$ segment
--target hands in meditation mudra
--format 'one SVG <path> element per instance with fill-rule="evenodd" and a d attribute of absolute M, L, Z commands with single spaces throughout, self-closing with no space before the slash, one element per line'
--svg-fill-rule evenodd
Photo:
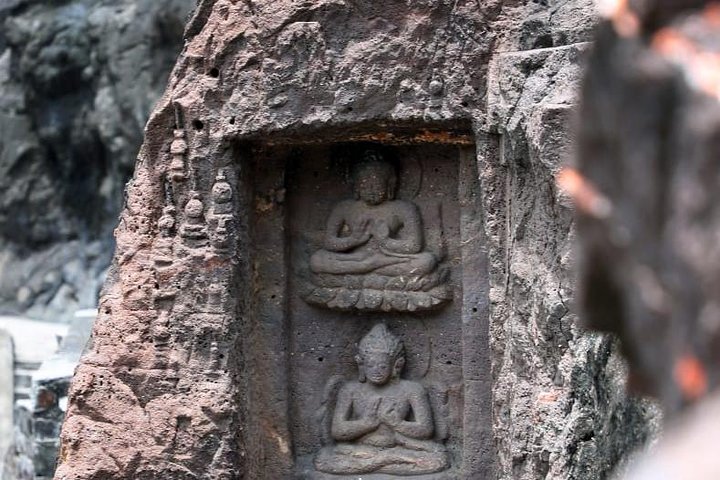
<path fill-rule="evenodd" d="M 382 159 L 376 151 L 368 150 L 363 160 L 353 167 L 355 199 L 342 201 L 333 208 L 327 222 L 322 248 L 310 257 L 311 285 L 310 291 L 305 297 L 308 302 L 342 310 L 356 310 L 411 311 L 435 307 L 450 299 L 450 293 L 445 283 L 445 271 L 440 271 L 437 255 L 425 250 L 422 217 L 415 203 L 394 198 L 397 180 L 394 166 Z"/>
<path fill-rule="evenodd" d="M 315 468 L 320 471 L 335 474 L 359 474 L 380 473 L 400 475 L 414 475 L 434 473 L 448 468 L 449 464 L 446 447 L 433 439 L 435 430 L 431 405 L 426 391 L 421 383 L 399 378 L 405 363 L 404 348 L 402 342 L 390 332 L 384 324 L 378 324 L 359 342 L 357 360 L 360 380 L 345 383 L 338 392 L 331 423 L 331 436 L 335 443 L 322 448 L 315 457 Z"/>

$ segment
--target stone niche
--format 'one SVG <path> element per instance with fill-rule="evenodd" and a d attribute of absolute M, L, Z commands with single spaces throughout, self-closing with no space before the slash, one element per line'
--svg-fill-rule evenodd
<path fill-rule="evenodd" d="M 487 309 L 487 269 L 481 225 L 480 196 L 475 148 L 470 132 L 415 130 L 398 132 L 370 133 L 350 139 L 329 135 L 330 141 L 259 143 L 239 145 L 241 180 L 248 199 L 248 261 L 253 277 L 249 333 L 244 341 L 248 478 L 300 478 L 304 479 L 413 477 L 427 479 L 488 478 L 492 463 L 490 368 Z"/>

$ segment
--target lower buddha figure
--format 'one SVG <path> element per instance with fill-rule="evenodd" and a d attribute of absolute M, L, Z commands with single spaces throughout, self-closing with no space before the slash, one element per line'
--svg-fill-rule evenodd
<path fill-rule="evenodd" d="M 404 347 L 402 342 L 390 332 L 384 324 L 377 324 L 359 343 L 356 359 L 359 371 L 359 381 L 346 382 L 339 390 L 331 422 L 330 435 L 334 443 L 322 448 L 315 457 L 315 466 L 318 471 L 335 474 L 360 474 L 379 473 L 399 475 L 417 475 L 438 472 L 448 468 L 449 464 L 446 447 L 434 439 L 434 425 L 432 408 L 425 387 L 418 382 L 401 379 L 400 375 L 405 363 Z"/>

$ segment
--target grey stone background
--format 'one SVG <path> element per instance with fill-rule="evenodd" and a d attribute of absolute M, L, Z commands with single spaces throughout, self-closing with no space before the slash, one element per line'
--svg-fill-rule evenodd
<path fill-rule="evenodd" d="M 68 322 L 76 309 L 94 307 L 114 247 L 112 235 L 122 203 L 124 186 L 131 174 L 148 114 L 165 87 L 167 76 L 181 48 L 185 20 L 196 3 L 192 0 L 106 0 L 41 1 L 5 0 L 0 3 L 0 179 L 0 312 L 26 315 L 37 319 Z"/>
<path fill-rule="evenodd" d="M 66 1 L 2 0 L 0 4 L 0 315 L 17 315 L 47 322 L 71 323 L 75 310 L 94 307 L 115 247 L 112 235 L 122 203 L 125 183 L 130 178 L 148 114 L 162 93 L 170 71 L 181 48 L 184 25 L 195 4 L 194 0 L 70 0 Z M 4 359 L 0 376 L 0 436 L 0 478 L 6 480 L 25 479 L 52 474 L 62 413 L 57 408 L 31 416 L 26 407 L 11 407 L 18 395 L 13 386 L 13 369 L 19 369 L 18 345 L 13 346 L 12 336 L 3 332 L 0 357 Z M 47 366 L 75 362 L 78 346 L 51 361 Z M 67 377 L 45 381 L 66 391 Z M 48 358 L 54 351 L 38 344 L 39 356 Z M 25 328 L 24 335 L 32 335 L 32 328 Z"/>

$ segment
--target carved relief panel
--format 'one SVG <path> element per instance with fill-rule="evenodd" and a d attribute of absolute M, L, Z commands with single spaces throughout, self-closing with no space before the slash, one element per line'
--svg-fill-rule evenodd
<path fill-rule="evenodd" d="M 445 258 L 442 230 L 432 232 L 436 245 L 428 245 L 421 211 L 413 201 L 397 198 L 398 180 L 397 166 L 377 147 L 359 146 L 346 152 L 345 165 L 352 188 L 353 198 L 342 200 L 333 205 L 327 220 L 320 248 L 311 255 L 305 283 L 305 300 L 311 303 L 340 310 L 391 311 L 414 311 L 435 308 L 450 300 L 451 294 L 447 284 L 448 269 L 440 264 Z M 441 203 L 433 213 L 438 215 L 431 227 L 442 229 Z"/>
<path fill-rule="evenodd" d="M 359 379 L 345 382 L 333 377 L 325 391 L 321 423 L 321 431 L 325 445 L 315 454 L 314 465 L 318 471 L 335 474 L 362 474 L 379 473 L 403 475 L 416 475 L 440 472 L 449 467 L 448 453 L 444 444 L 447 435 L 444 405 L 441 398 L 434 409 L 427 389 L 420 381 L 401 378 L 406 358 L 403 342 L 382 323 L 378 323 L 358 342 L 356 359 Z"/>
<path fill-rule="evenodd" d="M 487 286 L 485 258 L 482 252 L 478 190 L 474 151 L 471 146 L 417 144 L 393 146 L 363 143 L 340 144 L 262 147 L 253 152 L 253 212 L 254 274 L 257 279 L 253 324 L 257 329 L 247 340 L 256 350 L 270 349 L 249 360 L 248 372 L 257 372 L 257 390 L 253 417 L 263 418 L 257 455 L 273 458 L 274 470 L 265 465 L 247 473 L 258 478 L 304 478 L 311 479 L 412 477 L 426 479 L 472 478 L 487 471 L 492 445 L 490 435 L 490 375 L 486 328 Z"/>

